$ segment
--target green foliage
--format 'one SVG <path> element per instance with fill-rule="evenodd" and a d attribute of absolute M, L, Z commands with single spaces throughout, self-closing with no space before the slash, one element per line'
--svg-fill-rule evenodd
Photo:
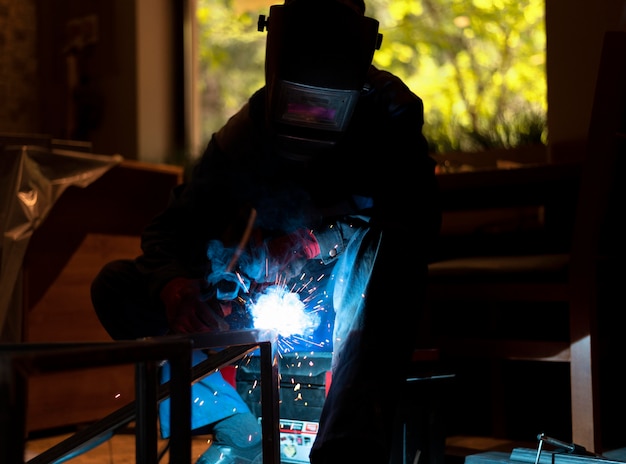
<path fill-rule="evenodd" d="M 234 7 L 235 0 L 198 0 L 196 14 L 198 37 L 198 72 L 197 89 L 200 96 L 202 136 L 206 143 L 217 129 L 246 102 L 250 95 L 264 84 L 264 63 L 266 34 L 257 30 L 258 14 L 268 14 L 264 11 L 248 11 L 238 12 Z"/>
<path fill-rule="evenodd" d="M 425 132 L 433 152 L 460 151 L 475 151 L 489 148 L 518 146 L 529 143 L 546 142 L 546 98 L 544 0 L 367 0 L 367 15 L 379 20 L 384 43 L 375 54 L 373 63 L 400 76 L 413 91 L 423 99 L 425 106 Z M 203 132 L 207 137 L 241 106 L 252 92 L 263 84 L 265 34 L 258 31 L 256 25 L 259 14 L 269 15 L 269 0 L 264 7 L 251 11 L 235 11 L 233 0 L 198 0 L 197 20 L 199 25 L 200 55 L 200 88 L 203 100 Z"/>

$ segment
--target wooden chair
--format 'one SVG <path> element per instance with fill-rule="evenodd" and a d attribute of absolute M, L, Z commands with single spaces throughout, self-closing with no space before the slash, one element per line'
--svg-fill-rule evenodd
<path fill-rule="evenodd" d="M 568 416 L 558 419 L 567 424 L 571 419 L 571 437 L 562 437 L 597 453 L 626 444 L 622 426 L 626 408 L 620 371 L 626 349 L 618 329 L 624 308 L 621 286 L 623 287 L 624 229 L 619 214 L 625 210 L 624 173 L 626 152 L 626 32 L 608 32 L 605 37 L 598 75 L 585 156 L 580 165 L 548 165 L 502 171 L 498 186 L 488 194 L 492 204 L 472 205 L 462 191 L 456 192 L 464 208 L 503 206 L 512 197 L 517 208 L 525 201 L 542 209 L 550 200 L 540 197 L 544 195 L 560 196 L 559 187 L 567 187 L 571 193 L 572 180 L 580 173 L 571 232 L 571 240 L 564 238 L 565 249 L 546 247 L 539 253 L 530 253 L 524 249 L 520 253 L 498 254 L 498 250 L 479 256 L 469 255 L 432 262 L 429 271 L 429 296 L 432 318 L 440 323 L 432 329 L 443 357 L 458 360 L 468 364 L 478 359 L 491 359 L 495 367 L 500 360 L 530 362 L 532 381 L 549 391 L 551 381 L 537 363 L 551 362 L 553 367 L 569 365 L 569 391 L 556 392 L 570 402 Z M 498 326 L 495 316 L 473 326 L 463 326 L 455 332 L 451 327 L 454 318 L 476 319 L 470 311 L 491 307 L 491 314 L 509 322 Z M 534 398 L 549 415 L 552 405 L 546 396 Z M 504 401 L 508 393 L 496 388 L 493 398 Z M 501 429 L 495 433 L 506 434 L 510 423 L 501 423 Z M 548 430 L 531 429 L 529 437 L 545 431 L 549 435 Z M 513 401 L 520 401 L 524 392 L 517 390 Z M 544 328 L 536 334 L 530 330 Z M 529 175 L 535 180 L 526 182 Z"/>

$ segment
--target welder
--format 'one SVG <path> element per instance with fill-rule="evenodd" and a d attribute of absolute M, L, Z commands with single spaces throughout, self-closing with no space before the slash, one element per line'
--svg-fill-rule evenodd
<path fill-rule="evenodd" d="M 248 325 L 238 302 L 242 296 L 277 282 L 287 286 L 305 274 L 317 276 L 332 305 L 332 379 L 319 421 L 319 431 L 309 457 L 312 464 L 364 462 L 390 464 L 391 426 L 415 339 L 424 299 L 428 256 L 439 230 L 440 216 L 434 167 L 423 132 L 423 102 L 397 77 L 372 65 L 372 59 L 382 40 L 378 21 L 366 15 L 363 0 L 287 0 L 284 4 L 271 6 L 268 17 L 259 17 L 259 30 L 267 33 L 265 73 L 266 82 L 213 137 L 185 183 L 175 188 L 169 206 L 147 226 L 142 237 L 142 253 L 137 259 L 116 261 L 104 267 L 92 285 L 92 300 L 101 323 L 115 340 L 171 333 L 189 333 L 240 328 Z M 223 402 L 218 408 L 194 415 L 193 428 L 214 432 L 215 442 L 199 460 L 201 464 L 261 462 L 259 425 L 229 383 L 210 375 L 205 386 Z M 225 265 L 214 255 L 215 243 L 235 257 Z"/>

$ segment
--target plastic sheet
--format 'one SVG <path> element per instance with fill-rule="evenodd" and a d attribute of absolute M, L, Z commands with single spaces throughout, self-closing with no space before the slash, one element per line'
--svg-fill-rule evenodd
<path fill-rule="evenodd" d="M 20 272 L 29 241 L 34 232 L 48 216 L 57 200 L 68 187 L 73 186 L 84 188 L 97 179 L 124 159 L 119 155 L 99 155 L 32 145 L 7 145 L 0 148 L 0 224 L 2 235 L 0 246 L 0 342 L 20 342 L 22 335 L 21 291 Z"/>

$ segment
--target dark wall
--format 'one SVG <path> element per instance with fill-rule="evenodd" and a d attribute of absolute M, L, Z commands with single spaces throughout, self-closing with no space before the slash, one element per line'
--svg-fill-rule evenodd
<path fill-rule="evenodd" d="M 132 159 L 137 152 L 137 124 L 136 83 L 137 79 L 135 29 L 135 5 L 133 1 L 123 0 L 37 0 L 40 84 L 41 94 L 46 97 L 40 100 L 41 120 L 40 130 L 55 137 L 92 141 L 95 152 L 107 154 L 122 153 Z"/>
<path fill-rule="evenodd" d="M 37 57 L 37 32 L 35 0 L 0 0 L 0 132 L 27 132 L 39 126 L 39 114 L 37 106 L 39 101 L 38 88 Z"/>
<path fill-rule="evenodd" d="M 604 35 L 607 30 L 626 30 L 626 0 L 545 0 L 546 8 L 546 31 L 547 45 L 546 68 L 548 91 L 548 127 L 552 158 L 556 160 L 565 158 L 570 159 L 581 155 L 581 147 L 587 136 L 595 90 L 596 79 Z"/>

